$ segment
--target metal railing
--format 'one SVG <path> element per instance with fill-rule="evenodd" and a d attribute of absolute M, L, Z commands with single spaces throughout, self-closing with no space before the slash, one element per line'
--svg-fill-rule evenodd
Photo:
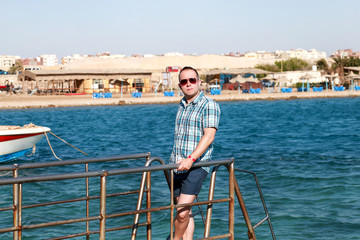
<path fill-rule="evenodd" d="M 274 239 L 275 239 L 271 225 L 270 219 L 265 204 L 264 207 L 267 217 L 262 222 L 253 227 L 252 226 L 235 177 L 234 159 L 215 160 L 210 162 L 203 162 L 194 164 L 194 167 L 214 166 L 211 175 L 209 190 L 209 196 L 207 201 L 200 201 L 189 204 L 174 204 L 173 193 L 172 170 L 177 168 L 177 164 L 165 164 L 163 160 L 159 158 L 150 158 L 150 153 L 141 154 L 124 155 L 109 157 L 68 160 L 53 162 L 18 164 L 4 166 L 0 166 L 0 171 L 13 171 L 13 178 L 4 179 L 0 179 L 0 185 L 13 185 L 13 205 L 8 207 L 1 207 L 0 211 L 13 211 L 13 227 L 1 228 L 0 233 L 13 232 L 13 239 L 21 239 L 23 230 L 63 225 L 65 224 L 86 222 L 86 231 L 58 237 L 51 239 L 66 239 L 85 235 L 88 240 L 90 235 L 95 234 L 99 234 L 99 239 L 105 239 L 106 232 L 128 229 L 132 229 L 132 234 L 131 239 L 136 239 L 137 229 L 143 226 L 147 228 L 146 233 L 148 240 L 152 239 L 152 226 L 151 213 L 164 210 L 171 210 L 170 215 L 170 228 L 173 229 L 174 215 L 174 210 L 178 207 L 207 205 L 206 219 L 204 230 L 204 239 L 216 239 L 225 238 L 234 239 L 234 206 L 235 192 L 239 202 L 248 230 L 249 239 L 256 239 L 254 229 L 267 219 Z M 68 179 L 85 179 L 86 185 L 86 197 L 27 205 L 22 206 L 22 188 L 23 184 L 37 182 L 66 180 Z M 34 224 L 23 225 L 22 218 L 22 209 L 61 204 L 65 203 L 78 202 L 80 201 L 86 201 L 86 217 L 78 218 Z M 170 205 L 151 208 L 151 171 L 163 171 L 170 189 Z M 107 194 L 107 180 L 108 176 L 129 174 L 142 173 L 140 188 L 139 190 Z M 229 206 L 228 233 L 210 237 L 210 232 L 212 209 L 214 203 L 228 202 Z M 19 170 L 23 169 L 51 167 L 58 166 L 73 165 L 76 164 L 85 164 L 85 172 L 59 174 L 24 177 L 19 177 Z M 106 206 L 108 197 L 128 195 L 130 194 L 138 194 L 136 210 L 109 214 L 106 213 Z M 141 167 L 104 170 L 89 171 L 88 163 L 136 159 L 140 159 L 145 157 L 146 161 L 145 166 Z M 214 194 L 216 174 L 220 166 L 226 166 L 229 174 L 229 197 L 226 198 L 214 199 Z M 127 216 L 134 215 L 134 221 L 132 225 L 128 225 L 109 228 L 106 228 L 106 220 L 108 219 Z M 100 178 L 100 196 L 89 196 L 89 178 Z M 90 200 L 100 199 L 99 214 L 94 216 L 90 216 L 89 212 Z M 99 220 L 99 226 L 98 230 L 90 230 L 90 222 Z M 146 209 L 141 209 L 144 193 L 146 193 Z M 146 214 L 146 222 L 140 223 L 139 218 L 140 214 Z M 150 166 L 155 161 L 159 162 L 161 165 Z M 265 203 L 261 194 L 262 202 Z M 261 193 L 260 188 L 258 184 L 258 188 Z"/>

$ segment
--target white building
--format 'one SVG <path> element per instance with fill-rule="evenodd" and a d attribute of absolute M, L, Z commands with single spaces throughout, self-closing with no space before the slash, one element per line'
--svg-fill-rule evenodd
<path fill-rule="evenodd" d="M 326 58 L 326 52 L 320 52 L 315 49 L 310 49 L 309 51 L 302 49 L 290 49 L 292 50 L 284 51 L 286 52 L 277 50 L 275 53 L 278 56 L 284 58 L 297 58 L 307 60 L 315 60 L 323 58 Z"/>
<path fill-rule="evenodd" d="M 72 54 L 74 55 L 68 56 L 63 57 L 61 63 L 64 64 L 70 63 L 74 61 L 74 60 L 83 59 L 88 57 L 88 55 Z"/>
<path fill-rule="evenodd" d="M 41 60 L 43 65 L 46 66 L 54 66 L 58 65 L 58 59 L 56 55 L 54 54 L 44 54 L 39 56 Z"/>
<path fill-rule="evenodd" d="M 168 52 L 170 53 L 165 53 L 164 56 L 169 57 L 180 56 L 184 56 L 184 54 L 183 53 L 175 52 Z"/>
<path fill-rule="evenodd" d="M 244 55 L 244 57 L 252 59 L 275 59 L 275 54 L 271 52 L 263 51 L 258 51 L 256 52 L 246 52 Z"/>
<path fill-rule="evenodd" d="M 0 69 L 8 69 L 14 65 L 16 61 L 17 60 L 22 58 L 19 56 L 13 56 L 3 55 L 1 56 L 0 57 Z"/>

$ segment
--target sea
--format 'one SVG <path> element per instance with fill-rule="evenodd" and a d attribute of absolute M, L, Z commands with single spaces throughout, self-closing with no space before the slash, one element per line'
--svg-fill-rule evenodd
<path fill-rule="evenodd" d="M 220 125 L 214 143 L 213 159 L 235 158 L 235 168 L 255 172 L 259 181 L 275 234 L 276 239 L 297 240 L 360 239 L 360 98 L 322 98 L 261 101 L 241 101 L 219 102 L 221 113 Z M 31 123 L 51 128 L 53 133 L 88 154 L 84 155 L 51 135 L 49 139 L 55 154 L 63 160 L 150 152 L 152 156 L 160 157 L 167 162 L 172 150 L 174 127 L 177 104 L 155 104 L 147 105 L 99 106 L 52 108 L 0 110 L 0 125 L 22 125 Z M 23 205 L 81 197 L 85 196 L 84 179 L 72 180 L 23 184 Z M 85 217 L 85 202 L 78 202 L 64 205 L 23 209 L 22 218 L 23 225 Z M 237 171 L 236 177 L 253 225 L 262 220 L 265 215 L 253 175 Z M 85 223 L 77 223 L 48 228 L 23 230 L 22 239 L 45 239 L 85 231 Z M 139 189 L 141 174 L 108 177 L 107 194 Z M 153 172 L 152 177 L 152 203 L 153 207 L 170 204 L 170 194 L 162 172 Z M 228 227 L 228 203 L 216 203 L 213 207 L 211 235 L 226 234 Z M 166 239 L 170 232 L 170 209 L 152 214 L 152 239 Z M 36 153 L 4 164 L 59 161 L 54 156 L 45 137 L 37 145 Z M 106 207 L 107 215 L 136 209 L 137 195 L 129 195 L 109 198 Z M 20 176 L 32 176 L 85 171 L 83 166 L 75 166 L 20 170 Z M 114 169 L 144 166 L 144 160 L 90 164 L 90 170 Z M 228 172 L 223 166 L 218 173 L 215 186 L 215 198 L 226 198 L 228 194 Z M 247 239 L 247 231 L 239 204 L 235 201 L 235 239 Z M 12 186 L 0 186 L 0 208 L 12 205 Z M 133 224 L 133 216 L 107 219 L 107 228 Z M 256 239 L 273 239 L 266 221 L 255 229 Z M 130 239 L 131 229 L 105 233 L 107 239 Z M 0 212 L 0 228 L 12 227 L 12 211 Z M 195 218 L 196 225 L 194 239 L 201 238 L 204 228 L 200 213 Z M 99 195 L 99 178 L 90 179 L 90 196 Z M 210 174 L 202 187 L 199 200 L 207 200 Z M 92 200 L 90 204 L 90 216 L 99 215 L 99 200 Z M 146 239 L 146 228 L 139 227 L 137 239 Z M 99 230 L 99 221 L 92 221 L 89 230 Z M 12 239 L 12 233 L 0 233 L 0 239 Z M 12 177 L 9 173 L 1 172 L 1 178 Z M 99 239 L 98 235 L 94 234 L 89 239 Z M 84 236 L 72 239 L 86 239 Z M 206 213 L 206 205 L 201 208 Z"/>

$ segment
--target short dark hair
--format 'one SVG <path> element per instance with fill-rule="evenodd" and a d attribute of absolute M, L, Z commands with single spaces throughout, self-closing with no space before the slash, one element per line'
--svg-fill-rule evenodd
<path fill-rule="evenodd" d="M 181 72 L 180 70 L 178 77 L 180 82 L 181 79 L 180 78 L 181 73 L 186 70 L 192 70 L 196 73 L 198 81 L 199 79 L 199 75 L 196 69 L 192 67 L 188 66 L 185 66 L 185 67 L 181 69 Z"/>

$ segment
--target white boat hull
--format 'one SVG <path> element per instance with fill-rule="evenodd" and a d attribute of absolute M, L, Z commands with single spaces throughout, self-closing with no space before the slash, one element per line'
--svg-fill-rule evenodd
<path fill-rule="evenodd" d="M 13 128 L 8 125 L 6 129 L 3 125 L 0 129 L 0 161 L 5 161 L 13 159 L 23 155 L 26 151 L 34 146 L 38 142 L 39 142 L 46 132 L 52 131 L 46 127 L 33 127 L 25 128 L 21 127 Z"/>

